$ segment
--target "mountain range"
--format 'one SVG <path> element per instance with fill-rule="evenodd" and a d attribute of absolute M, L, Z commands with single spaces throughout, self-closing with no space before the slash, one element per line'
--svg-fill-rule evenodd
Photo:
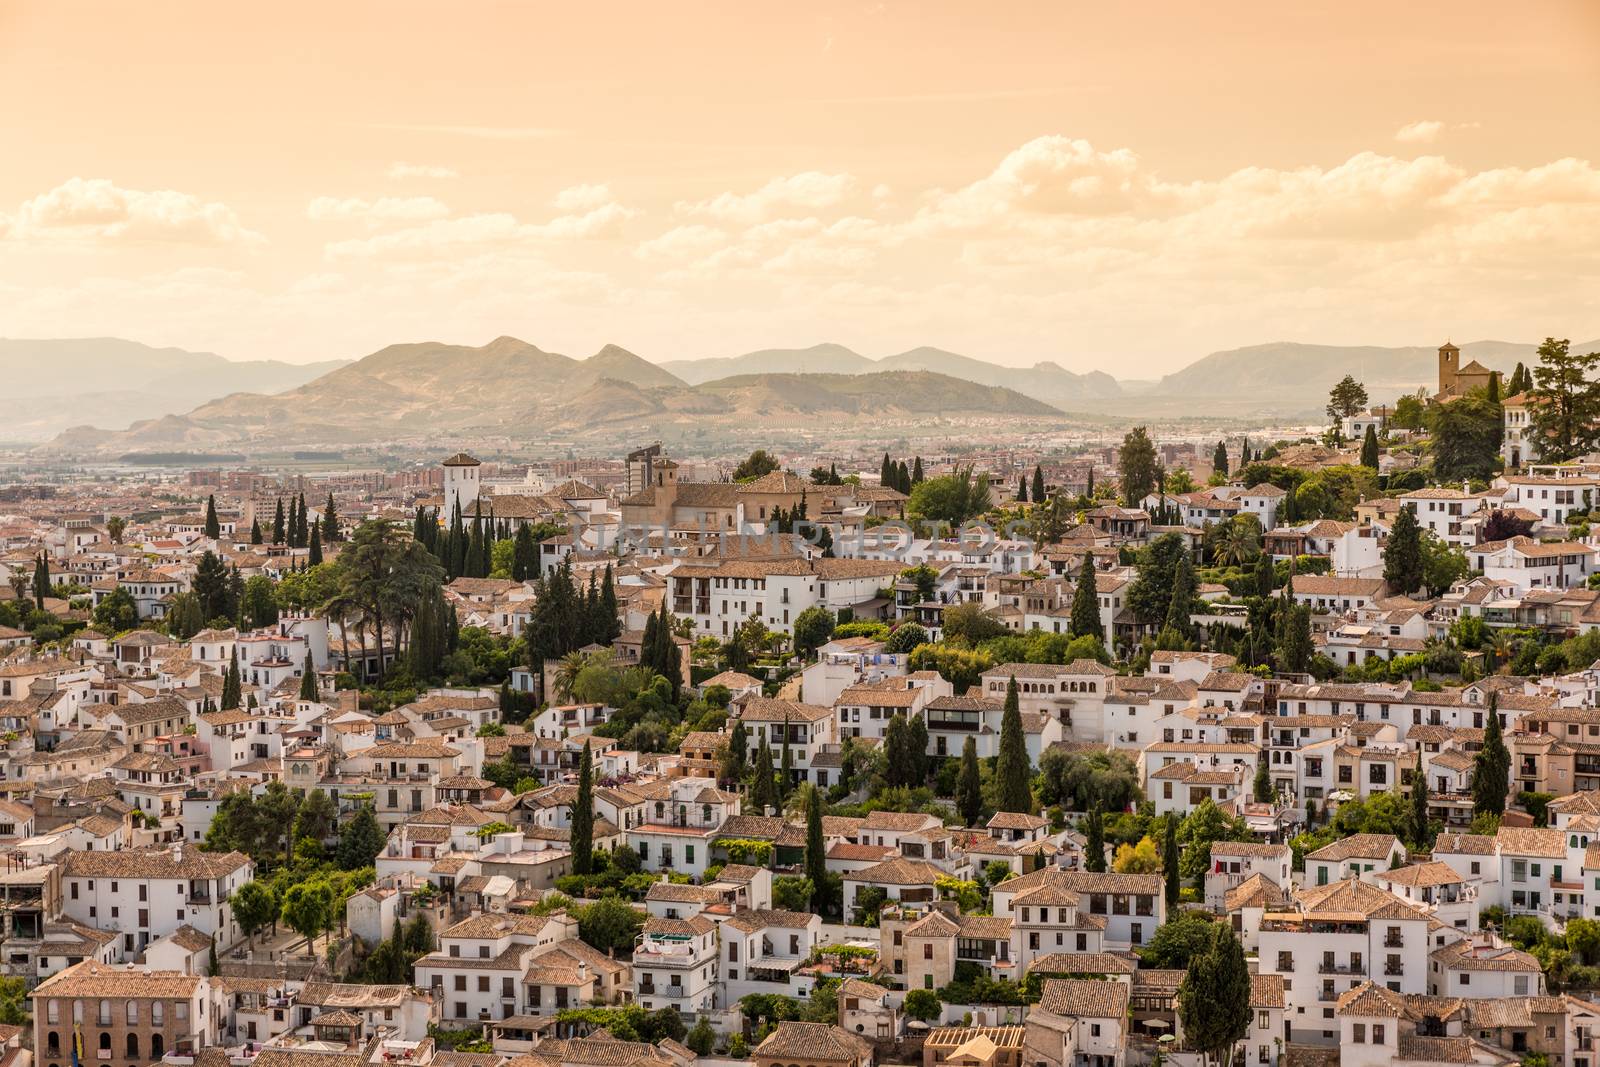
<path fill-rule="evenodd" d="M 580 439 L 666 427 L 684 430 L 761 425 L 811 428 L 821 416 L 832 430 L 852 429 L 855 422 L 952 416 L 1055 418 L 1077 415 L 1178 418 L 1223 416 L 1318 420 L 1330 386 L 1348 373 L 1364 382 L 1375 404 L 1437 383 L 1437 352 L 1431 347 L 1336 346 L 1278 342 L 1212 353 L 1158 380 L 1117 380 L 1101 372 L 1073 373 L 1052 362 L 1008 368 L 928 346 L 873 360 L 838 344 L 760 350 L 736 357 L 651 362 L 614 344 L 580 360 L 508 336 L 478 347 L 431 342 L 394 344 L 356 361 L 307 364 L 229 362 L 218 356 L 107 339 L 76 341 L 0 341 L 0 371 L 21 399 L 0 433 L 15 439 L 41 440 L 63 429 L 52 445 L 73 451 L 314 443 L 361 444 L 432 432 L 530 437 L 534 431 Z M 1535 345 L 1481 340 L 1462 345 L 1462 357 L 1504 372 L 1535 359 Z M 69 378 L 95 387 L 75 394 L 66 387 Z M 1573 346 L 1583 352 L 1600 346 L 1599 341 Z"/>
<path fill-rule="evenodd" d="M 535 431 L 581 438 L 664 425 L 810 425 L 823 416 L 838 424 L 859 418 L 936 417 L 945 414 L 1061 417 L 1057 408 L 1004 386 L 984 386 L 929 371 L 889 370 L 865 374 L 748 374 L 689 384 L 662 367 L 612 344 L 582 361 L 516 339 L 503 336 L 480 348 L 431 342 L 393 345 L 276 395 L 235 393 L 204 403 L 183 414 L 169 414 L 111 433 L 83 425 L 58 436 L 52 446 L 79 451 L 285 443 L 355 444 L 437 433 L 528 437 Z"/>
<path fill-rule="evenodd" d="M 273 360 L 233 361 L 212 353 L 160 348 L 114 338 L 36 340 L 0 339 L 0 380 L 8 397 L 22 402 L 7 405 L 0 436 L 25 440 L 44 439 L 70 426 L 86 422 L 122 428 L 136 421 L 184 412 L 213 399 L 234 392 L 274 393 L 301 385 L 350 362 L 342 360 L 295 364 Z"/>

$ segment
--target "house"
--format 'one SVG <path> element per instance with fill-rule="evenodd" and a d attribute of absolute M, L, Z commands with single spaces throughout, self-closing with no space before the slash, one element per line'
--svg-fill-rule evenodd
<path fill-rule="evenodd" d="M 63 912 L 68 918 L 91 927 L 109 927 L 122 933 L 118 959 L 129 959 L 143 951 L 148 944 L 188 926 L 217 941 L 220 950 L 233 946 L 243 936 L 228 902 L 233 892 L 253 878 L 254 864 L 243 852 L 209 853 L 180 844 L 158 851 L 73 851 L 66 854 L 62 867 Z"/>
<path fill-rule="evenodd" d="M 647 1011 L 668 1006 L 686 1017 L 708 1012 L 717 1004 L 719 987 L 718 926 L 702 915 L 685 919 L 648 918 L 635 944 L 632 961 L 633 973 L 633 1000 Z"/>
<path fill-rule="evenodd" d="M 1336 840 L 1304 857 L 1307 880 L 1316 886 L 1324 886 L 1350 878 L 1360 878 L 1373 872 L 1387 870 L 1405 861 L 1407 854 L 1405 848 L 1395 836 L 1386 834 L 1356 834 Z"/>
<path fill-rule="evenodd" d="M 1047 979 L 1044 983 L 1040 1001 L 1026 1019 L 1023 1064 L 1045 1063 L 1080 1067 L 1099 1067 L 1122 1064 L 1126 1057 L 1130 986 L 1120 981 L 1099 981 L 1075 979 Z"/>
<path fill-rule="evenodd" d="M 834 1024 L 793 1021 L 782 1021 L 751 1053 L 754 1067 L 873 1067 L 873 1046 L 861 1036 L 851 1033 Z"/>

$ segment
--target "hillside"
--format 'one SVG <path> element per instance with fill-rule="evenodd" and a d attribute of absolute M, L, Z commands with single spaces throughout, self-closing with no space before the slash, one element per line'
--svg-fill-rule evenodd
<path fill-rule="evenodd" d="M 927 345 L 875 360 L 837 344 L 825 343 L 806 348 L 778 348 L 761 350 L 734 357 L 671 361 L 659 365 L 690 384 L 697 385 L 730 377 L 758 374 L 808 374 L 860 375 L 894 371 L 928 371 L 981 385 L 1006 387 L 1058 407 L 1121 394 L 1116 380 L 1102 371 L 1076 375 L 1053 362 L 1041 362 L 1029 367 L 1005 367 Z"/>
<path fill-rule="evenodd" d="M 1384 402 L 1423 386 L 1432 392 L 1437 386 L 1437 347 L 1338 346 L 1277 342 L 1212 353 L 1159 381 L 1140 402 L 1153 398 L 1249 400 L 1256 409 L 1286 414 L 1321 411 L 1329 389 L 1348 373 L 1364 383 L 1373 402 Z M 1461 345 L 1462 363 L 1473 360 L 1508 375 L 1518 361 L 1534 364 L 1537 345 L 1496 341 L 1478 341 Z M 1600 345 L 1593 341 L 1574 345 L 1574 350 L 1591 351 Z"/>
<path fill-rule="evenodd" d="M 884 371 L 866 374 L 746 374 L 690 386 L 661 366 L 611 344 L 584 361 L 549 352 L 514 338 L 502 337 L 480 347 L 427 342 L 393 345 L 277 395 L 234 393 L 200 405 L 187 413 L 140 421 L 119 433 L 79 425 L 58 437 L 54 447 L 76 451 L 122 452 L 134 447 L 364 443 L 435 434 L 562 435 L 577 438 L 643 432 L 654 426 L 792 422 L 807 425 L 824 416 L 842 425 L 854 419 L 955 415 L 1050 417 L 1061 413 L 1049 404 L 1000 386 L 984 386 L 927 371 Z"/>
<path fill-rule="evenodd" d="M 342 360 L 297 364 L 273 360 L 231 361 L 212 353 L 155 347 L 116 338 L 0 339 L 0 378 L 9 397 L 25 401 L 9 407 L 2 434 L 12 440 L 45 440 L 71 426 L 86 423 L 120 429 L 137 422 L 185 412 L 209 400 L 235 392 L 274 393 L 301 385 L 347 364 Z"/>

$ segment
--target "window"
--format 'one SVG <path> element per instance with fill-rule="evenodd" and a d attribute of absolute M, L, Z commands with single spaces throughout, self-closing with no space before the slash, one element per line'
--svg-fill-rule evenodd
<path fill-rule="evenodd" d="M 1366 1037 L 1366 1025 L 1363 1023 L 1354 1023 L 1352 1026 L 1352 1039 L 1354 1043 L 1365 1043 Z"/>
<path fill-rule="evenodd" d="M 1382 1024 L 1374 1024 L 1372 1028 L 1373 1044 L 1383 1044 L 1385 1040 L 1385 1026 Z"/>

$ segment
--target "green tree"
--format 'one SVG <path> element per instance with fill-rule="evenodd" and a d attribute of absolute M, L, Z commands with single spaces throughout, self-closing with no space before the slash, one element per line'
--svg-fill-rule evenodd
<path fill-rule="evenodd" d="M 697 1020 L 695 1025 L 688 1032 L 683 1043 L 700 1057 L 710 1056 L 716 1045 L 716 1035 L 707 1017 L 702 1015 Z"/>
<path fill-rule="evenodd" d="M 1399 509 L 1384 548 L 1384 579 L 1392 591 L 1398 594 L 1408 594 L 1419 589 L 1424 583 L 1421 528 L 1412 505 L 1406 505 Z"/>
<path fill-rule="evenodd" d="M 1102 641 L 1106 638 L 1101 620 L 1096 573 L 1091 552 L 1085 551 L 1083 561 L 1074 590 L 1071 610 L 1070 625 L 1074 637 L 1092 636 Z"/>
<path fill-rule="evenodd" d="M 1032 770 L 1027 751 L 1020 715 L 1019 691 L 1016 679 L 1012 677 L 1008 684 L 1004 707 L 998 754 L 995 769 L 997 811 L 1032 813 L 1035 809 L 1030 786 Z"/>
<path fill-rule="evenodd" d="M 1406 838 L 1412 847 L 1419 850 L 1427 850 L 1431 847 L 1433 838 L 1430 829 L 1429 812 L 1429 791 L 1425 774 L 1422 767 L 1421 754 L 1419 749 L 1411 777 L 1409 833 Z"/>
<path fill-rule="evenodd" d="M 231 653 L 229 666 L 224 676 L 220 706 L 220 710 L 231 710 L 240 707 L 242 693 L 242 685 L 238 660 L 238 649 L 235 645 Z"/>
<path fill-rule="evenodd" d="M 233 906 L 235 920 L 246 933 L 248 945 L 259 931 L 276 922 L 279 914 L 278 903 L 269 888 L 258 881 L 253 880 L 242 885 L 230 895 L 229 902 Z"/>
<path fill-rule="evenodd" d="M 1347 374 L 1343 379 L 1332 388 L 1326 410 L 1340 440 L 1343 434 L 1337 432 L 1342 419 L 1358 414 L 1366 408 L 1369 401 L 1365 386 Z"/>
<path fill-rule="evenodd" d="M 825 841 L 823 831 L 823 807 L 821 790 L 813 784 L 808 783 L 805 809 L 807 823 L 805 868 L 807 877 L 813 884 L 812 912 L 819 915 L 825 914 L 830 904 L 830 894 Z"/>
<path fill-rule="evenodd" d="M 1170 914 L 1174 914 L 1181 895 L 1180 853 L 1177 838 L 1178 819 L 1174 816 L 1168 815 L 1164 831 L 1161 867 L 1164 877 L 1165 900 Z"/>
<path fill-rule="evenodd" d="M 1545 462 L 1566 462 L 1600 448 L 1600 352 L 1572 354 L 1569 340 L 1547 337 L 1538 350 L 1539 363 L 1532 371 L 1534 403 L 1530 405 L 1530 415 L 1540 457 Z"/>
<path fill-rule="evenodd" d="M 1091 872 L 1104 872 L 1106 867 L 1103 817 L 1099 808 L 1094 808 L 1089 811 L 1086 819 L 1084 852 L 1085 856 L 1085 869 Z"/>
<path fill-rule="evenodd" d="M 748 795 L 755 815 L 766 815 L 768 811 L 778 806 L 771 750 L 764 736 L 757 750 L 754 766 L 753 780 Z"/>
<path fill-rule="evenodd" d="M 221 533 L 219 520 L 216 509 L 215 494 L 208 496 L 205 513 L 204 524 L 204 536 L 213 540 L 218 539 Z"/>
<path fill-rule="evenodd" d="M 1128 431 L 1123 440 L 1118 462 L 1122 496 L 1125 506 L 1136 508 L 1141 506 L 1143 500 L 1155 490 L 1161 474 L 1160 465 L 1156 450 L 1146 428 L 1141 426 Z"/>
<path fill-rule="evenodd" d="M 1168 920 L 1160 926 L 1147 944 L 1138 950 L 1142 966 L 1159 969 L 1186 970 L 1194 959 L 1206 952 L 1210 946 L 1215 922 L 1210 913 L 1197 911 L 1178 911 L 1169 905 Z"/>
<path fill-rule="evenodd" d="M 1396 428 L 1412 430 L 1422 429 L 1425 413 L 1425 406 L 1421 397 L 1413 393 L 1399 397 L 1389 423 Z"/>
<path fill-rule="evenodd" d="M 39 552 L 35 559 L 32 584 L 36 610 L 43 611 L 46 597 L 51 594 L 52 587 L 48 562 L 45 553 Z"/>
<path fill-rule="evenodd" d="M 928 479 L 910 489 L 907 510 L 911 518 L 932 522 L 943 522 L 955 527 L 986 512 L 990 506 L 987 476 L 975 476 L 971 468 L 955 474 Z"/>
<path fill-rule="evenodd" d="M 926 629 L 914 622 L 903 622 L 892 630 L 885 642 L 885 651 L 894 654 L 904 654 L 909 653 L 920 645 L 928 643 L 930 637 Z"/>
<path fill-rule="evenodd" d="M 1179 534 L 1169 533 L 1158 536 L 1140 550 L 1136 561 L 1137 575 L 1128 592 L 1128 605 L 1140 622 L 1159 627 L 1166 619 L 1171 609 L 1174 585 L 1182 559 L 1188 555 L 1187 547 Z"/>
<path fill-rule="evenodd" d="M 795 649 L 804 659 L 809 659 L 818 647 L 829 640 L 835 627 L 837 619 L 835 613 L 819 605 L 805 609 L 796 616 L 793 625 L 793 636 Z"/>
<path fill-rule="evenodd" d="M 580 939 L 593 948 L 603 953 L 612 952 L 626 953 L 631 951 L 644 922 L 644 915 L 619 897 L 603 897 L 594 903 L 577 910 Z"/>
<path fill-rule="evenodd" d="M 1431 596 L 1441 596 L 1457 581 L 1468 576 L 1472 569 L 1466 553 L 1460 548 L 1445 541 L 1428 530 L 1421 539 L 1423 583 Z"/>
<path fill-rule="evenodd" d="M 325 503 L 321 523 L 321 540 L 325 543 L 332 543 L 340 540 L 341 534 L 334 496 L 330 489 Z"/>
<path fill-rule="evenodd" d="M 1211 923 L 1210 942 L 1205 951 L 1192 959 L 1178 990 L 1178 1013 L 1187 1045 L 1202 1053 L 1208 1062 L 1226 1061 L 1231 1055 L 1235 1045 L 1247 1036 L 1251 1020 L 1251 980 L 1240 942 L 1228 923 Z"/>
<path fill-rule="evenodd" d="M 757 449 L 738 465 L 733 472 L 733 481 L 738 482 L 752 481 L 778 469 L 779 462 L 764 449 Z"/>
<path fill-rule="evenodd" d="M 296 812 L 293 824 L 292 837 L 296 841 L 309 837 L 321 843 L 332 836 L 337 824 L 338 813 L 337 806 L 327 793 L 320 789 L 312 789 L 301 801 Z"/>
<path fill-rule="evenodd" d="M 330 928 L 333 921 L 334 891 L 325 879 L 317 878 L 292 884 L 284 894 L 280 916 L 284 924 L 306 938 L 309 949 L 318 934 Z"/>
<path fill-rule="evenodd" d="M 316 670 L 311 654 L 308 652 L 303 663 L 299 693 L 299 700 L 316 702 L 320 699 Z"/>
<path fill-rule="evenodd" d="M 377 821 L 373 807 L 369 802 L 361 805 L 354 815 L 341 831 L 336 853 L 338 866 L 345 871 L 359 870 L 372 865 L 385 844 L 386 836 Z"/>
<path fill-rule="evenodd" d="M 1487 712 L 1484 736 L 1481 749 L 1475 754 L 1472 786 L 1475 814 L 1503 815 L 1509 790 L 1510 754 L 1504 742 L 1497 706 L 1497 694 L 1491 693 Z"/>
<path fill-rule="evenodd" d="M 983 804 L 980 770 L 974 737 L 965 738 L 961 760 L 961 767 L 956 789 L 956 805 L 966 827 L 975 827 L 982 814 Z"/>
<path fill-rule="evenodd" d="M 1269 803 L 1274 800 L 1276 792 L 1271 782 L 1267 761 L 1263 758 L 1258 761 L 1253 782 L 1252 791 L 1254 800 L 1258 803 Z"/>
<path fill-rule="evenodd" d="M 93 611 L 93 620 L 96 628 L 110 637 L 114 637 L 128 630 L 137 628 L 139 624 L 136 602 L 125 587 L 117 586 L 103 598 Z"/>
<path fill-rule="evenodd" d="M 906 992 L 903 1006 L 905 1014 L 910 1017 L 925 1022 L 931 1022 L 941 1017 L 943 1005 L 937 993 L 932 989 L 918 988 Z"/>
<path fill-rule="evenodd" d="M 1360 455 L 1360 464 L 1375 471 L 1379 469 L 1380 451 L 1375 426 L 1370 424 L 1366 428 L 1363 439 Z"/>
<path fill-rule="evenodd" d="M 1226 476 L 1229 471 L 1228 453 L 1225 444 L 1222 440 L 1218 440 L 1213 453 L 1213 472 Z"/>
<path fill-rule="evenodd" d="M 575 874 L 588 875 L 592 869 L 593 830 L 594 820 L 593 797 L 593 766 L 590 742 L 586 739 L 580 759 L 577 789 L 570 817 L 570 845 L 574 861 L 573 868 Z"/>
<path fill-rule="evenodd" d="M 1309 668 L 1314 651 L 1311 635 L 1311 610 L 1310 605 L 1286 603 L 1283 624 L 1276 650 L 1276 660 L 1279 671 L 1303 673 Z"/>
<path fill-rule="evenodd" d="M 1480 391 L 1433 406 L 1426 417 L 1435 477 L 1442 481 L 1459 481 L 1465 479 L 1485 480 L 1493 476 L 1499 464 L 1499 451 L 1504 416 L 1500 406 L 1489 402 Z"/>
<path fill-rule="evenodd" d="M 1035 469 L 1033 473 L 1032 484 L 1033 500 L 1036 502 L 1044 502 L 1046 487 L 1041 465 L 1036 465 Z"/>

